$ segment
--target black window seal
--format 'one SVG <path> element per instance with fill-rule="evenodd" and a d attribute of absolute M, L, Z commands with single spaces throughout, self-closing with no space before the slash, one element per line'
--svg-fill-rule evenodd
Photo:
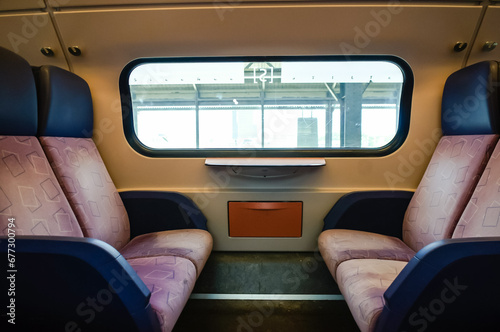
<path fill-rule="evenodd" d="M 414 83 L 414 77 L 410 65 L 402 58 L 392 55 L 312 55 L 310 56 L 256 56 L 206 57 L 168 57 L 138 58 L 128 63 L 121 72 L 119 80 L 119 85 L 122 109 L 122 117 L 125 137 L 131 147 L 138 153 L 148 157 L 165 158 L 198 158 L 217 157 L 221 158 L 228 157 L 234 158 L 239 157 L 245 158 L 272 157 L 284 158 L 289 157 L 379 157 L 388 155 L 399 149 L 407 138 L 409 131 L 412 98 Z M 309 149 L 286 148 L 272 149 L 213 149 L 209 148 L 199 149 L 153 149 L 143 144 L 136 135 L 134 128 L 132 103 L 129 82 L 130 73 L 139 65 L 149 63 L 210 62 L 233 62 L 249 62 L 309 61 L 384 61 L 393 63 L 401 69 L 403 77 L 398 128 L 394 137 L 387 145 L 377 148 L 331 148 Z"/>

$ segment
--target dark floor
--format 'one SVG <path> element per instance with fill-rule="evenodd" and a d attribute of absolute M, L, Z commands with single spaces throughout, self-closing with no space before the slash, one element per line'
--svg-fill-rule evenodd
<path fill-rule="evenodd" d="M 241 332 L 262 331 L 316 331 L 336 331 L 354 332 L 359 331 L 344 300 L 242 300 L 212 299 L 208 300 L 190 299 L 174 328 L 174 332 L 191 331 Z M 340 293 L 326 266 L 318 253 L 241 253 L 213 252 L 197 282 L 193 294 L 215 294 L 214 298 L 221 294 L 293 294 L 334 295 Z"/>
<path fill-rule="evenodd" d="M 354 332 L 359 331 L 351 316 L 348 308 L 344 301 L 254 301 L 232 300 L 189 300 L 175 327 L 173 332 L 189 331 L 238 332 L 250 332 L 254 331 L 277 332 L 282 331 L 293 332 L 297 331 L 312 332 Z"/>
<path fill-rule="evenodd" d="M 243 294 L 340 294 L 339 290 L 321 257 L 318 253 L 249 253 L 213 252 L 197 282 L 193 293 Z"/>

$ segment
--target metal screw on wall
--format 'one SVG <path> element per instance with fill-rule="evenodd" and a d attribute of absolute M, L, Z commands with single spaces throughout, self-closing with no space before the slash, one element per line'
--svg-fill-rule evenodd
<path fill-rule="evenodd" d="M 69 49 L 68 50 L 71 55 L 76 56 L 80 56 L 82 54 L 81 49 L 77 46 L 71 46 L 67 48 Z"/>
<path fill-rule="evenodd" d="M 55 55 L 54 51 L 49 47 L 44 47 L 40 50 L 41 52 L 44 56 L 51 57 Z"/>
<path fill-rule="evenodd" d="M 457 42 L 454 47 L 454 51 L 457 52 L 461 52 L 465 50 L 467 48 L 468 44 L 465 42 Z"/>
<path fill-rule="evenodd" d="M 491 41 L 487 41 L 483 46 L 482 50 L 486 52 L 492 51 L 493 50 L 497 47 L 498 43 L 496 42 Z"/>

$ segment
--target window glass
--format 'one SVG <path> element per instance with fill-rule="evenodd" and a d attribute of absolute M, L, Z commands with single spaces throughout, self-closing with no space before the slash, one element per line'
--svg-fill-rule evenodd
<path fill-rule="evenodd" d="M 387 59 L 374 56 L 351 60 L 333 57 L 309 58 L 195 59 L 167 59 L 143 60 L 129 64 L 123 71 L 121 81 L 122 96 L 132 113 L 132 117 L 124 116 L 125 131 L 130 141 L 144 151 L 159 155 L 180 152 L 191 156 L 226 155 L 237 155 L 243 151 L 251 151 L 268 155 L 278 155 L 284 151 L 294 156 L 313 154 L 326 156 L 345 151 L 381 151 L 392 145 L 400 145 L 406 136 L 409 118 L 409 104 L 413 82 L 411 71 L 405 62 L 395 57 Z"/>

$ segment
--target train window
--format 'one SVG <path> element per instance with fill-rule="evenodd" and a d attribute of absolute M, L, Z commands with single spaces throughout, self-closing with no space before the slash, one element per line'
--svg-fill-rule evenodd
<path fill-rule="evenodd" d="M 128 141 L 137 151 L 150 156 L 195 157 L 264 156 L 269 157 L 385 155 L 397 149 L 407 136 L 413 83 L 413 77 L 408 64 L 399 58 L 391 56 L 319 56 L 315 57 L 192 58 L 171 58 L 139 59 L 127 64 L 120 78 L 124 126 Z"/>

